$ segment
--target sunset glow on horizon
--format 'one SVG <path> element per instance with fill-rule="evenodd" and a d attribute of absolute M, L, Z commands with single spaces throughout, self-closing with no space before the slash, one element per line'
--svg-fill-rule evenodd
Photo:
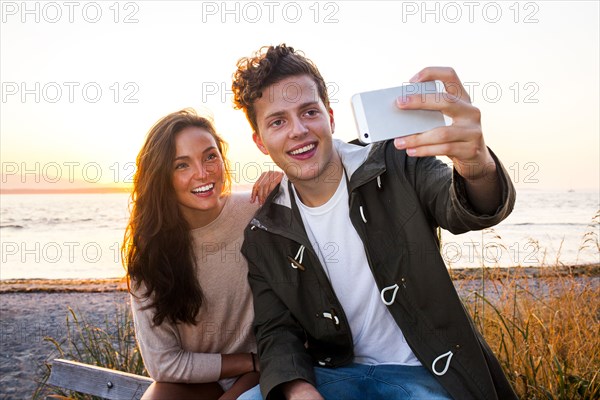
<path fill-rule="evenodd" d="M 505 164 L 518 189 L 598 190 L 600 185 L 599 64 L 599 3 L 594 1 L 430 2 L 347 1 L 317 2 L 247 2 L 135 1 L 89 2 L 1 1 L 0 69 L 1 73 L 0 152 L 2 163 L 2 189 L 54 189 L 130 187 L 135 165 L 135 158 L 150 127 L 161 117 L 186 106 L 213 115 L 217 129 L 229 143 L 235 183 L 248 185 L 263 171 L 274 168 L 272 161 L 257 150 L 244 114 L 232 108 L 231 79 L 238 58 L 250 55 L 263 45 L 285 43 L 303 51 L 318 66 L 328 85 L 336 122 L 335 137 L 348 141 L 357 137 L 349 99 L 355 93 L 403 84 L 422 68 L 431 65 L 450 65 L 457 71 L 475 105 L 481 109 L 485 141 Z"/>

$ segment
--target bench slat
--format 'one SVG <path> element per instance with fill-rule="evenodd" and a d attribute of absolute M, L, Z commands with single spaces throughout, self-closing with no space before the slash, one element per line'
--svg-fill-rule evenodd
<path fill-rule="evenodd" d="M 140 399 L 143 394 L 153 381 L 151 378 L 124 372 L 63 359 L 54 359 L 52 364 L 51 373 L 47 383 L 51 385 L 74 391 L 101 397 L 111 400 L 132 399 Z"/>

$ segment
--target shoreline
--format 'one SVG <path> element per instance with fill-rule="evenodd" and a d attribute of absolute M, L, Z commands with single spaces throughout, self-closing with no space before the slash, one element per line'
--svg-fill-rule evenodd
<path fill-rule="evenodd" d="M 46 279 L 42 278 L 22 279 L 14 279 L 0 280 L 0 294 L 9 293 L 34 293 L 38 292 L 49 293 L 95 293 L 118 292 L 127 292 L 127 283 L 124 277 L 122 278 L 84 279 Z"/>
<path fill-rule="evenodd" d="M 483 268 L 486 279 L 494 280 L 506 278 L 545 278 L 571 276 L 581 276 L 596 277 L 600 276 L 600 263 L 592 263 L 590 264 L 527 267 L 518 266 L 508 267 L 487 267 Z M 482 275 L 482 267 L 471 268 L 448 268 L 450 275 L 453 280 L 468 280 L 481 279 Z"/>
<path fill-rule="evenodd" d="M 0 280 L 0 294 L 9 293 L 95 293 L 118 292 L 128 292 L 127 283 L 125 277 L 120 278 L 84 279 L 49 279 L 41 278 Z M 592 264 L 537 267 L 486 267 L 483 274 L 487 280 L 496 280 L 508 278 L 540 278 L 570 276 L 583 276 L 596 277 L 600 276 L 600 263 Z M 448 268 L 449 273 L 453 281 L 466 280 L 476 280 L 482 278 L 482 268 Z"/>

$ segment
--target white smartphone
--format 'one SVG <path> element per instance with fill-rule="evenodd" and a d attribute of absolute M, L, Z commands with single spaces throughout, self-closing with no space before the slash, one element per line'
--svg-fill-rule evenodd
<path fill-rule="evenodd" d="M 412 83 L 402 86 L 354 94 L 351 100 L 360 142 L 367 144 L 423 132 L 437 127 L 446 125 L 444 117 L 440 111 L 432 110 L 401 110 L 396 105 L 396 99 L 403 96 L 419 94 L 438 94 L 442 96 L 444 92 L 443 82 L 439 81 L 428 81 L 424 82 Z"/>

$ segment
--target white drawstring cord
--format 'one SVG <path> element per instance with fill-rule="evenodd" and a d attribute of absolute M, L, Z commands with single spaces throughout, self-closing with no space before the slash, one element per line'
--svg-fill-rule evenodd
<path fill-rule="evenodd" d="M 298 264 L 302 264 L 304 249 L 305 251 L 305 246 L 303 245 L 301 245 L 295 257 L 294 256 L 294 260 L 296 260 Z M 292 268 L 297 269 L 298 267 L 292 263 L 290 264 Z M 299 256 L 299 261 L 298 259 Z"/>
<path fill-rule="evenodd" d="M 301 264 L 303 260 L 303 255 L 305 248 L 304 244 L 303 246 L 302 244 L 298 252 L 295 257 L 296 260 Z M 298 257 L 300 257 L 299 261 L 298 258 Z"/>
<path fill-rule="evenodd" d="M 359 208 L 362 219 L 365 224 L 367 223 L 367 221 L 364 214 L 363 208 L 361 205 Z"/>
<path fill-rule="evenodd" d="M 399 286 L 396 284 L 387 287 L 382 290 L 380 295 L 381 297 L 382 302 L 386 305 L 391 305 L 395 300 Z M 391 300 L 389 302 L 385 300 L 385 292 L 394 289 Z"/>
<path fill-rule="evenodd" d="M 380 190 L 382 187 L 380 174 L 379 176 L 378 174 L 377 179 L 377 185 Z"/>
<path fill-rule="evenodd" d="M 450 362 L 452 358 L 453 354 L 451 350 L 439 356 L 433 361 L 432 366 L 432 372 L 438 376 L 441 376 L 445 374 L 449 368 Z M 446 362 L 444 369 L 440 372 L 439 373 L 436 369 L 436 364 L 444 357 L 448 358 Z"/>
<path fill-rule="evenodd" d="M 324 312 L 323 315 L 325 317 L 333 320 L 336 325 L 339 325 L 339 320 L 337 316 L 332 316 L 332 314 L 328 312 Z"/>

